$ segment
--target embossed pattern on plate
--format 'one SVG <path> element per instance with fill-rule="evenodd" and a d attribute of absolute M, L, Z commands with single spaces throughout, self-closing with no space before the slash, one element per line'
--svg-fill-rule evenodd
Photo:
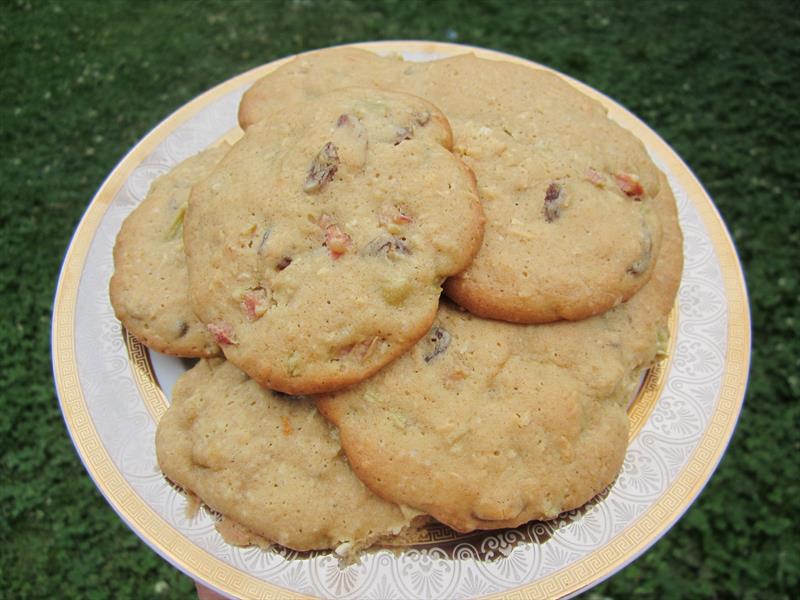
<path fill-rule="evenodd" d="M 673 321 L 674 343 L 670 363 L 651 388 L 654 402 L 641 413 L 619 479 L 611 489 L 581 509 L 551 521 L 473 537 L 449 538 L 446 531 L 431 528 L 429 543 L 398 553 L 385 549 L 367 554 L 359 564 L 342 569 L 334 557 L 321 553 L 268 552 L 230 547 L 219 538 L 206 511 L 188 520 L 183 496 L 166 483 L 156 467 L 154 445 L 155 421 L 167 404 L 145 402 L 145 396 L 163 394 L 152 379 L 153 366 L 167 397 L 181 361 L 142 354 L 125 336 L 109 304 L 107 290 L 113 267 L 111 250 L 122 220 L 144 196 L 153 178 L 235 130 L 237 102 L 248 85 L 278 64 L 274 63 L 225 82 L 172 115 L 130 152 L 100 189 L 80 225 L 65 260 L 56 298 L 53 325 L 54 372 L 65 420 L 85 466 L 113 507 L 140 537 L 179 568 L 226 594 L 247 597 L 283 597 L 299 595 L 351 598 L 430 598 L 487 596 L 515 590 L 520 597 L 565 596 L 600 581 L 635 558 L 669 528 L 701 490 L 723 453 L 741 407 L 749 361 L 749 316 L 741 271 L 729 237 L 708 196 L 678 156 L 650 129 L 617 104 L 578 82 L 571 83 L 605 103 L 613 117 L 640 137 L 668 177 L 677 199 L 685 240 L 686 265 Z M 412 59 L 424 59 L 473 50 L 480 56 L 531 63 L 491 51 L 423 42 L 390 42 L 363 45 L 378 52 L 397 51 Z"/>

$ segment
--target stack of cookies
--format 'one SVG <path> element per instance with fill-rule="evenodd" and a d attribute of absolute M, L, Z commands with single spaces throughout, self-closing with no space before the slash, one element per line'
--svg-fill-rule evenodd
<path fill-rule="evenodd" d="M 301 56 L 258 81 L 243 97 L 238 116 L 245 135 L 234 145 L 212 148 L 184 162 L 154 183 L 148 196 L 124 223 L 115 247 L 111 299 L 120 322 L 147 346 L 168 354 L 202 359 L 174 386 L 172 404 L 159 425 L 156 442 L 159 464 L 167 477 L 223 516 L 218 527 L 228 541 L 239 545 L 277 543 L 296 550 L 331 549 L 349 556 L 371 545 L 401 540 L 424 520 L 435 519 L 461 532 L 515 526 L 579 507 L 609 486 L 620 471 L 628 439 L 627 405 L 645 370 L 661 357 L 682 267 L 682 238 L 669 185 L 638 140 L 607 117 L 604 108 L 550 73 L 466 55 L 425 63 L 409 63 L 348 47 Z"/>

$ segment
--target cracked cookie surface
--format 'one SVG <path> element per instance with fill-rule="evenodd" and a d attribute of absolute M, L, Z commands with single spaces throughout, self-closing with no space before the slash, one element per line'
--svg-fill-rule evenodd
<path fill-rule="evenodd" d="M 194 189 L 187 213 L 184 234 L 193 307 L 220 344 L 227 358 L 263 385 L 289 393 L 304 394 L 334 390 L 361 381 L 407 350 L 428 330 L 435 316 L 443 279 L 466 268 L 480 245 L 484 220 L 471 171 L 450 152 L 452 140 L 448 121 L 434 105 L 411 95 L 360 88 L 348 88 L 325 94 L 287 111 L 280 110 L 249 129 L 210 176 Z"/>

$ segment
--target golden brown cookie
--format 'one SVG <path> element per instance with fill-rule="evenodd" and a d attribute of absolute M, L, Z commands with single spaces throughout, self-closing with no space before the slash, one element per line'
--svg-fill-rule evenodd
<path fill-rule="evenodd" d="M 349 88 L 323 95 L 281 112 L 250 128 L 208 178 L 194 188 L 186 218 L 184 235 L 193 308 L 215 336 L 228 359 L 266 387 L 294 394 L 330 391 L 361 381 L 410 348 L 429 328 L 434 319 L 444 278 L 465 269 L 480 245 L 484 221 L 471 172 L 450 152 L 451 134 L 446 118 L 430 103 L 410 95 L 363 88 Z"/>
<path fill-rule="evenodd" d="M 533 519 L 548 519 L 585 503 L 615 480 L 622 464 L 629 435 L 626 406 L 642 371 L 656 359 L 665 339 L 666 319 L 674 301 L 682 266 L 681 234 L 676 220 L 674 200 L 665 181 L 657 205 L 666 230 L 664 245 L 651 280 L 631 301 L 596 317 L 580 321 L 527 326 L 483 320 L 443 303 L 431 332 L 407 354 L 366 382 L 318 400 L 316 405 L 340 430 L 342 445 L 356 474 L 376 493 L 389 500 L 414 507 L 460 531 L 516 526 Z"/>
<path fill-rule="evenodd" d="M 110 283 L 110 299 L 116 315 L 127 330 L 149 347 L 168 354 L 187 357 L 206 357 L 218 355 L 220 351 L 212 335 L 194 314 L 188 303 L 188 278 L 183 243 L 183 220 L 192 186 L 210 173 L 230 148 L 225 144 L 205 151 L 184 161 L 153 183 L 146 198 L 124 221 L 114 247 L 114 259 L 115 271 Z"/>
<path fill-rule="evenodd" d="M 156 446 L 159 465 L 168 478 L 200 498 L 206 504 L 225 517 L 223 531 L 228 540 L 243 545 L 268 540 L 296 550 L 337 549 L 340 554 L 349 554 L 404 530 L 417 514 L 385 501 L 373 494 L 354 476 L 342 454 L 336 431 L 317 413 L 310 399 L 290 398 L 264 389 L 226 361 L 213 359 L 201 361 L 181 377 L 174 388 L 172 404 L 159 423 L 156 438 Z"/>
<path fill-rule="evenodd" d="M 395 58 L 383 58 L 355 48 L 335 48 L 301 56 L 260 80 L 245 95 L 238 111 L 242 127 L 249 127 L 269 112 L 314 97 L 333 86 L 370 85 L 414 93 L 438 105 L 454 127 L 455 151 L 474 171 L 487 221 L 483 245 L 470 267 L 446 283 L 445 292 L 458 303 L 477 315 L 521 323 L 539 323 L 562 319 L 577 320 L 601 313 L 634 295 L 650 277 L 661 239 L 661 227 L 651 205 L 658 192 L 658 172 L 640 141 L 608 118 L 602 105 L 582 94 L 553 73 L 500 61 L 488 61 L 468 54 L 426 63 L 405 63 Z"/>

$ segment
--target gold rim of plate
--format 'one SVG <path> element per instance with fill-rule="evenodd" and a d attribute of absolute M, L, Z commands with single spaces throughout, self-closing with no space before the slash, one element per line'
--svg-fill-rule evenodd
<path fill-rule="evenodd" d="M 687 464 L 668 489 L 627 531 L 591 554 L 550 575 L 490 597 L 495 598 L 512 595 L 516 598 L 560 597 L 569 595 L 609 577 L 652 545 L 688 508 L 714 471 L 732 435 L 744 397 L 750 360 L 750 315 L 743 274 L 731 238 L 708 193 L 676 152 L 642 121 L 613 100 L 582 83 L 537 63 L 496 51 L 449 43 L 408 41 L 358 43 L 353 46 L 380 53 L 420 53 L 446 56 L 470 52 L 484 59 L 503 60 L 556 73 L 585 94 L 603 103 L 610 117 L 639 137 L 648 148 L 657 153 L 688 195 L 708 233 L 721 270 L 728 310 L 727 349 L 717 408 Z M 94 234 L 105 212 L 132 172 L 159 144 L 188 119 L 224 95 L 253 82 L 295 57 L 290 56 L 251 70 L 218 85 L 182 107 L 157 126 L 124 157 L 98 190 L 76 231 L 65 258 L 55 296 L 52 329 L 52 346 L 54 377 L 64 418 L 75 446 L 89 474 L 116 512 L 145 542 L 179 568 L 224 593 L 245 598 L 301 598 L 306 597 L 254 577 L 226 563 L 198 547 L 160 517 L 134 491 L 111 460 L 93 424 L 79 379 L 75 348 L 75 312 L 81 275 Z M 631 438 L 636 435 L 657 402 L 668 368 L 652 369 L 631 409 Z M 162 393 L 154 379 L 146 351 L 127 340 L 138 387 L 152 398 Z M 671 345 L 675 344 L 677 311 L 670 317 Z M 148 410 L 155 419 L 159 410 L 149 403 Z"/>

